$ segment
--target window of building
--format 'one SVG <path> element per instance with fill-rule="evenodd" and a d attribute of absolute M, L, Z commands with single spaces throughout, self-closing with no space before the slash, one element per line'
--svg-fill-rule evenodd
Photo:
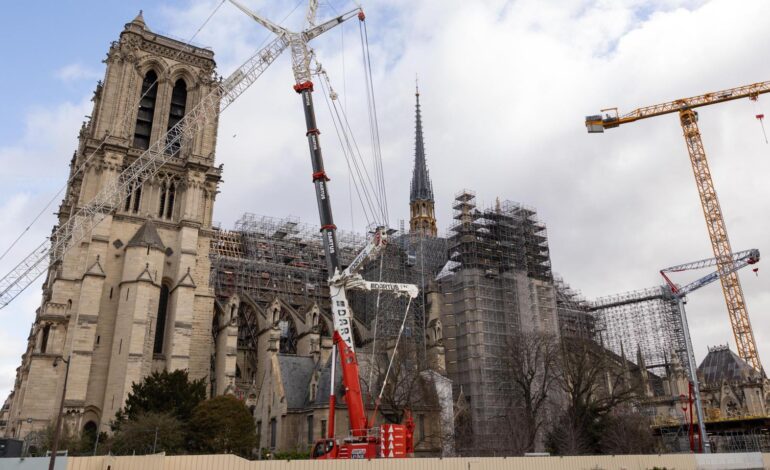
<path fill-rule="evenodd" d="M 52 325 L 48 324 L 43 328 L 41 344 L 41 350 L 40 348 L 41 353 L 45 353 L 47 349 L 47 344 L 49 339 L 51 326 Z"/>
<path fill-rule="evenodd" d="M 262 425 L 262 420 L 258 421 L 257 421 L 256 425 L 257 441 L 257 447 L 260 448 L 261 446 Z"/>
<path fill-rule="evenodd" d="M 157 94 L 157 74 L 151 70 L 147 72 L 144 78 L 141 90 L 141 97 L 137 117 L 134 136 L 133 146 L 140 149 L 148 149 L 149 147 Z"/>
<path fill-rule="evenodd" d="M 270 447 L 271 449 L 275 449 L 277 444 L 277 423 L 276 418 L 272 418 L 270 421 Z"/>
<path fill-rule="evenodd" d="M 172 180 L 166 180 L 161 184 L 160 191 L 160 198 L 158 216 L 160 218 L 171 219 L 173 215 L 175 198 L 176 183 Z"/>
<path fill-rule="evenodd" d="M 279 352 L 285 354 L 297 354 L 297 331 L 296 326 L 290 313 L 289 313 L 284 309 L 282 309 L 280 318 L 278 322 L 278 326 L 280 331 L 280 335 Z"/>
<path fill-rule="evenodd" d="M 327 434 L 327 421 L 325 420 L 321 420 L 321 427 L 320 431 L 321 438 L 325 438 Z"/>
<path fill-rule="evenodd" d="M 184 79 L 178 79 L 175 84 L 172 93 L 168 123 L 168 129 L 170 132 L 182 118 L 185 113 L 187 94 L 187 87 Z M 181 140 L 182 136 L 176 132 L 173 132 L 168 135 L 170 145 L 168 153 L 174 155 L 178 153 L 181 147 Z"/>
<path fill-rule="evenodd" d="M 156 322 L 156 326 L 153 351 L 156 354 L 161 354 L 163 351 L 167 312 L 169 293 L 169 287 L 164 283 L 161 287 Z"/>
<path fill-rule="evenodd" d="M 314 441 L 314 435 L 313 431 L 314 423 L 314 416 L 312 415 L 308 415 L 307 418 L 307 442 L 311 445 Z"/>
<path fill-rule="evenodd" d="M 425 414 L 419 414 L 418 417 L 418 442 L 423 441 L 424 441 L 426 436 L 425 421 L 426 419 Z"/>
<path fill-rule="evenodd" d="M 142 184 L 139 182 L 131 182 L 127 187 L 127 191 L 124 209 L 127 213 L 128 212 L 138 213 L 140 208 L 142 189 Z"/>

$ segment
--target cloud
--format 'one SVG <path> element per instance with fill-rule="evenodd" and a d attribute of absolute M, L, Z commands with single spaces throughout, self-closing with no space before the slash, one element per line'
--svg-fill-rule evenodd
<path fill-rule="evenodd" d="M 582 117 L 614 104 L 624 113 L 636 107 L 766 79 L 770 69 L 751 52 L 770 42 L 770 32 L 746 17 L 764 17 L 770 7 L 761 1 L 746 2 L 747 11 L 736 11 L 730 1 L 635 1 L 485 2 L 389 0 L 366 5 L 391 216 L 392 221 L 408 217 L 408 190 L 413 148 L 413 76 L 420 75 L 428 160 L 436 194 L 439 224 L 446 229 L 452 221 L 451 201 L 455 192 L 466 187 L 477 189 L 479 199 L 490 204 L 499 196 L 535 206 L 548 226 L 553 267 L 590 298 L 660 284 L 659 268 L 710 256 L 711 250 L 677 116 L 660 117 L 597 135 L 586 135 Z M 309 171 L 299 104 L 288 86 L 292 83 L 287 61 L 278 61 L 222 116 L 217 159 L 225 164 L 225 179 L 214 216 L 228 226 L 243 210 L 277 216 L 296 214 L 313 223 L 317 217 L 310 181 L 297 176 Z M 701 109 L 701 127 L 734 249 L 761 248 L 770 224 L 757 214 L 767 213 L 770 199 L 763 177 L 770 173 L 770 161 L 748 101 Z M 344 99 L 364 141 L 366 118 L 357 24 L 353 21 L 317 40 L 314 47 Z M 729 322 L 719 286 L 713 285 L 691 295 L 689 309 L 697 356 L 703 358 L 707 346 L 730 340 Z M 361 213 L 350 216 L 347 175 L 326 109 L 317 93 L 316 103 L 338 226 L 362 230 Z M 225 75 L 258 46 L 261 30 L 252 20 L 222 8 L 229 31 L 204 37 L 219 55 L 219 72 Z M 761 277 L 741 273 L 762 355 L 770 351 L 767 322 L 759 313 L 770 308 Z M 198 2 L 194 8 L 168 14 L 183 37 L 206 16 L 214 2 Z M 287 12 L 265 10 L 266 2 L 252 2 L 252 8 L 276 19 Z"/>
<path fill-rule="evenodd" d="M 365 4 L 392 226 L 408 216 L 408 190 L 413 156 L 414 76 L 418 72 L 429 167 L 433 181 L 439 225 L 445 230 L 452 222 L 452 197 L 462 188 L 477 189 L 479 201 L 492 204 L 497 196 L 534 206 L 547 225 L 553 268 L 589 298 L 659 285 L 659 268 L 710 256 L 711 249 L 680 128 L 675 115 L 655 118 L 588 136 L 583 125 L 584 116 L 615 105 L 624 113 L 637 107 L 768 79 L 770 66 L 755 53 L 770 48 L 770 32 L 760 20 L 770 15 L 770 3 L 748 0 L 738 9 L 728 0 L 597 1 L 591 0 L 534 1 L 385 0 Z M 302 112 L 287 56 L 275 62 L 251 88 L 221 116 L 216 160 L 226 166 L 214 217 L 227 228 L 245 211 L 280 217 L 292 214 L 314 224 L 317 218 Z M 734 251 L 755 247 L 768 253 L 770 198 L 770 153 L 754 115 L 769 110 L 764 97 L 756 105 L 746 100 L 699 109 L 700 127 Z M 48 110 L 28 110 L 26 134 L 0 149 L 1 183 L 14 189 L 0 189 L 0 213 L 15 200 L 29 216 L 64 180 L 78 127 L 89 107 L 85 97 L 81 104 L 53 103 Z M 358 23 L 354 20 L 316 40 L 313 46 L 345 103 L 359 143 L 369 142 Z M 260 26 L 226 3 L 194 40 L 214 48 L 220 74 L 227 75 L 270 38 Z M 361 232 L 365 227 L 322 95 L 315 96 L 337 226 Z M 706 346 L 733 341 L 720 287 L 714 284 L 690 295 L 688 311 L 697 358 L 705 357 Z M 166 5 L 144 12 L 148 24 L 189 39 L 219 2 L 198 0 L 177 9 Z M 767 279 L 760 262 L 759 277 L 748 271 L 740 273 L 762 359 L 770 361 L 770 326 L 764 313 L 770 309 Z M 24 338 L 40 292 L 34 287 L 2 314 L 17 320 L 8 328 Z M 249 1 L 250 8 L 293 27 L 302 21 L 302 9 L 293 12 L 284 2 Z M 25 218 L 14 215 L 0 241 L 6 243 L 24 227 Z M 29 240 L 42 241 L 53 220 L 50 216 Z M 324 3 L 318 17 L 328 17 L 336 13 Z M 349 3 L 333 2 L 336 11 L 345 11 Z"/>
<path fill-rule="evenodd" d="M 3 228 L 0 232 L 0 255 L 21 235 L 11 251 L 0 260 L 0 271 L 3 276 L 14 268 L 18 262 L 45 240 L 56 220 L 54 214 L 60 201 L 55 195 L 66 181 L 70 157 L 76 147 L 77 132 L 85 114 L 90 110 L 89 100 L 84 97 L 80 103 L 64 102 L 44 108 L 30 108 L 20 118 L 24 120 L 24 132 L 16 141 L 0 147 L 0 165 L 4 170 L 0 174 L 0 218 L 3 222 Z M 42 279 L 38 279 L 8 306 L 0 310 L 5 325 L 0 334 L 0 400 L 10 391 L 21 356 L 26 346 L 26 339 L 30 325 L 34 321 L 35 311 L 39 306 Z M 37 223 L 29 225 L 39 213 L 40 217 Z M 53 199 L 50 207 L 44 208 Z"/>
<path fill-rule="evenodd" d="M 73 63 L 64 66 L 56 71 L 55 73 L 55 77 L 64 82 L 89 81 L 102 78 L 104 74 L 95 69 L 83 65 L 79 63 Z"/>

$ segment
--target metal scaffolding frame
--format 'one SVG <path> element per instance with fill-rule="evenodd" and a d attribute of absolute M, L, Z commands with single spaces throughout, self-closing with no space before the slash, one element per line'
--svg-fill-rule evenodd
<path fill-rule="evenodd" d="M 672 354 L 677 354 L 686 371 L 689 366 L 684 333 L 676 299 L 671 294 L 670 289 L 665 285 L 598 298 L 590 304 L 596 318 L 596 329 L 597 341 L 619 355 L 622 347 L 625 351 L 640 350 L 648 369 L 659 375 L 664 375 L 666 366 Z"/>
<path fill-rule="evenodd" d="M 596 319 L 594 315 L 591 311 L 589 303 L 580 292 L 575 290 L 559 276 L 555 274 L 554 279 L 554 284 L 556 296 L 557 312 L 560 334 L 563 337 L 576 337 L 588 339 L 595 339 L 596 325 Z"/>
<path fill-rule="evenodd" d="M 330 308 L 328 277 L 321 235 L 317 226 L 303 223 L 296 217 L 279 218 L 245 213 L 234 225 L 233 230 L 216 229 L 210 245 L 211 273 L 210 285 L 214 288 L 217 299 L 223 301 L 234 294 L 246 295 L 255 302 L 264 306 L 279 297 L 297 311 L 303 311 L 316 303 L 323 312 L 328 312 Z M 407 318 L 403 342 L 414 342 L 424 359 L 426 314 L 424 289 L 434 277 L 446 260 L 446 239 L 428 238 L 395 232 L 378 260 L 364 267 L 362 274 L 365 279 L 417 284 L 423 291 L 412 303 Z M 361 291 L 349 291 L 349 300 L 355 317 L 370 329 L 378 338 L 385 339 L 377 347 L 388 348 L 388 339 L 397 335 L 408 304 L 406 298 Z M 351 262 L 367 242 L 366 236 L 338 230 L 339 257 L 343 268 Z M 243 324 L 239 326 L 239 349 L 247 354 L 257 347 L 248 332 L 256 327 L 248 322 L 257 321 L 244 313 L 240 317 Z"/>
<path fill-rule="evenodd" d="M 499 431 L 499 421 L 506 415 L 510 394 L 504 387 L 505 359 L 509 343 L 515 334 L 528 328 L 542 330 L 548 319 L 553 322 L 552 331 L 556 332 L 556 304 L 545 225 L 538 220 L 534 209 L 510 201 L 496 202 L 495 206 L 478 209 L 474 191 L 464 190 L 456 194 L 453 206 L 455 222 L 451 226 L 447 237 L 449 258 L 437 277 L 444 297 L 443 320 L 448 372 L 453 381 L 456 397 L 462 392 L 471 421 L 472 435 L 464 439 L 464 449 L 479 454 L 505 454 L 508 444 Z"/>

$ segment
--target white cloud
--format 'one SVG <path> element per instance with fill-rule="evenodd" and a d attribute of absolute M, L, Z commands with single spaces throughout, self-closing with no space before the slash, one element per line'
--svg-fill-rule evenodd
<path fill-rule="evenodd" d="M 102 78 L 103 73 L 93 68 L 87 67 L 79 63 L 73 63 L 64 66 L 56 71 L 55 74 L 56 78 L 64 82 L 70 82 L 87 80 L 89 81 Z"/>
<path fill-rule="evenodd" d="M 61 199 L 56 197 L 52 205 L 43 211 L 38 222 L 30 227 L 29 225 L 66 181 L 70 157 L 76 146 L 78 129 L 90 106 L 89 100 L 85 98 L 79 103 L 61 103 L 45 108 L 32 108 L 21 117 L 25 122 L 24 131 L 17 141 L 5 146 L 0 146 L 0 165 L 4 170 L 0 174 L 0 218 L 3 222 L 3 228 L 0 232 L 0 254 L 23 233 L 16 245 L 0 262 L 0 271 L 4 277 L 27 254 L 32 252 L 48 235 L 55 220 L 54 214 Z M 16 367 L 20 366 L 20 358 L 26 346 L 26 338 L 36 310 L 40 303 L 40 285 L 43 280 L 39 279 L 10 304 L 0 311 L 4 324 L 0 337 L 0 401 L 12 388 Z"/>
<path fill-rule="evenodd" d="M 583 117 L 615 104 L 622 110 L 768 78 L 770 68 L 752 52 L 770 41 L 770 35 L 760 22 L 746 20 L 765 16 L 770 8 L 761 1 L 748 2 L 740 12 L 728 1 L 640 1 L 482 2 L 393 0 L 366 5 L 392 220 L 408 217 L 407 202 L 413 143 L 413 76 L 419 72 L 429 164 L 437 196 L 437 211 L 443 228 L 451 223 L 451 198 L 463 187 L 477 188 L 481 200 L 491 203 L 498 195 L 535 206 L 548 226 L 554 268 L 590 298 L 659 284 L 659 268 L 709 256 L 711 250 L 676 116 L 663 117 L 588 136 L 583 126 Z M 225 179 L 215 216 L 227 225 L 245 210 L 273 215 L 297 214 L 312 223 L 316 218 L 311 184 L 301 176 L 308 168 L 299 103 L 288 87 L 292 82 L 287 63 L 278 62 L 222 117 L 218 157 L 225 165 Z M 750 103 L 740 102 L 701 110 L 701 124 L 715 179 L 735 250 L 761 246 L 770 224 L 756 214 L 766 213 L 770 205 L 764 178 L 770 167 Z M 333 31 L 315 45 L 339 92 L 346 83 L 348 104 L 355 122 L 365 122 L 357 24 L 345 24 L 343 55 L 341 33 Z M 720 290 L 716 284 L 691 295 L 689 309 L 698 357 L 703 357 L 707 345 L 723 343 L 732 336 Z M 226 75 L 258 45 L 256 23 L 224 10 L 229 31 L 204 38 L 220 56 L 220 72 Z M 350 227 L 347 178 L 324 106 L 317 94 L 322 137 L 339 226 Z M 767 320 L 760 314 L 770 306 L 762 291 L 762 279 L 745 272 L 741 274 L 762 355 L 770 351 Z M 183 36 L 209 12 L 213 2 L 200 2 L 174 25 Z M 276 18 L 286 13 L 264 10 L 265 2 L 252 3 L 255 9 Z"/>
<path fill-rule="evenodd" d="M 553 267 L 590 298 L 659 284 L 659 268 L 709 256 L 711 251 L 687 155 L 676 116 L 659 117 L 596 135 L 586 135 L 582 118 L 614 105 L 624 113 L 636 107 L 768 79 L 770 66 L 755 53 L 770 47 L 770 32 L 759 18 L 769 17 L 770 4 L 757 0 L 744 1 L 739 10 L 728 0 L 597 1 L 593 0 L 534 1 L 386 0 L 366 5 L 391 220 L 408 218 L 408 191 L 413 152 L 413 76 L 419 72 L 429 166 L 436 194 L 439 223 L 445 229 L 451 222 L 453 193 L 465 187 L 477 189 L 480 200 L 490 203 L 498 196 L 535 206 L 548 226 Z M 277 62 L 221 117 L 217 158 L 226 167 L 214 218 L 229 226 L 244 210 L 274 216 L 297 215 L 309 223 L 317 220 L 300 103 L 294 91 L 287 57 Z M 734 250 L 757 248 L 767 252 L 770 205 L 770 147 L 764 143 L 752 102 L 740 101 L 700 109 L 700 126 Z M 20 141 L 0 150 L 3 183 L 16 184 L 19 193 L 31 188 L 13 180 L 39 174 L 63 183 L 78 127 L 89 106 L 83 104 L 52 107 L 56 112 L 34 114 L 27 121 L 33 126 Z M 338 92 L 345 92 L 348 110 L 362 142 L 367 140 L 358 25 L 353 21 L 319 39 L 315 47 Z M 194 40 L 215 48 L 220 73 L 226 75 L 259 48 L 268 34 L 227 3 Z M 715 284 L 691 295 L 688 308 L 697 357 L 704 357 L 707 346 L 733 340 L 720 288 Z M 337 224 L 343 228 L 351 227 L 347 174 L 322 96 L 315 94 Z M 759 275 L 740 273 L 762 358 L 770 362 L 770 325 L 764 312 L 770 310 L 767 278 L 760 263 Z M 180 10 L 165 7 L 144 15 L 151 29 L 155 23 L 179 37 L 190 37 L 219 1 L 200 0 Z M 291 11 L 283 2 L 249 1 L 253 9 L 279 21 Z M 12 310 L 28 323 L 13 326 L 14 335 L 25 337 L 32 310 Z M 0 190 L 0 208 L 8 206 L 13 194 Z M 20 220 L 11 220 L 8 233 L 17 233 L 23 226 Z M 301 8 L 286 21 L 290 26 L 301 21 Z M 762 98 L 757 106 L 770 115 L 769 98 Z M 362 214 L 355 212 L 355 230 L 363 230 Z M 33 308 L 38 289 L 22 307 Z M 50 221 L 35 236 L 42 241 Z M 334 14 L 325 4 L 319 16 Z M 350 5 L 333 2 L 338 12 Z"/>

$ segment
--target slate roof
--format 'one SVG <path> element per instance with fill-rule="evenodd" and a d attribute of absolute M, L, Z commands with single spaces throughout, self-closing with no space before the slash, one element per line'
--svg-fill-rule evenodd
<path fill-rule="evenodd" d="M 137 231 L 128 243 L 126 247 L 140 246 L 144 246 L 158 249 L 162 251 L 166 249 L 158 233 L 154 223 L 148 219 Z"/>
<path fill-rule="evenodd" d="M 718 384 L 725 380 L 729 381 L 744 380 L 751 378 L 760 378 L 760 374 L 755 369 L 733 352 L 726 346 L 716 346 L 718 347 L 709 348 L 709 352 L 698 368 L 698 374 L 703 377 L 704 382 L 708 384 Z"/>
<path fill-rule="evenodd" d="M 316 399 L 313 404 L 317 406 L 328 406 L 330 391 L 329 387 L 331 372 L 331 357 L 321 370 L 321 372 L 316 393 Z M 337 357 L 337 363 L 335 371 L 335 390 L 340 391 L 342 387 L 342 375 L 341 366 L 339 361 L 339 357 Z M 338 395 L 336 407 L 347 407 Z"/>
<path fill-rule="evenodd" d="M 322 366 L 318 366 L 311 357 L 279 354 L 278 359 L 280 371 L 289 410 L 306 408 L 312 406 L 328 406 L 329 400 L 329 380 L 331 373 L 331 358 Z M 316 399 L 311 404 L 309 395 L 310 389 L 310 384 L 313 374 L 317 370 L 321 371 L 316 392 Z M 335 380 L 336 390 L 341 390 L 342 384 L 341 370 L 339 359 L 337 359 L 336 375 Z M 337 406 L 345 406 L 338 401 Z"/>

